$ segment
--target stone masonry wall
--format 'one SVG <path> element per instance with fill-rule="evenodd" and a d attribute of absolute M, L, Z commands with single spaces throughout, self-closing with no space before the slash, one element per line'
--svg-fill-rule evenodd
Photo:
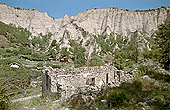
<path fill-rule="evenodd" d="M 99 91 L 103 88 L 107 86 L 114 87 L 118 86 L 123 82 L 129 81 L 133 79 L 133 75 L 129 73 L 126 73 L 122 71 L 116 69 L 115 67 L 111 66 L 97 66 L 95 67 L 87 67 L 75 68 L 57 69 L 55 70 L 51 68 L 46 69 L 51 81 L 51 91 L 54 93 L 59 93 L 63 96 L 65 97 L 69 97 L 74 94 L 76 94 L 80 92 L 85 92 L 91 90 L 95 91 Z"/>

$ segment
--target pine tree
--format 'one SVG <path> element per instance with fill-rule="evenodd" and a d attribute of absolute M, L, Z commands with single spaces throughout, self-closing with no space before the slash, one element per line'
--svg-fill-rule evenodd
<path fill-rule="evenodd" d="M 166 23 L 162 25 L 161 24 L 157 32 L 156 33 L 156 43 L 158 47 L 159 51 L 158 58 L 160 62 L 161 63 L 162 63 L 165 69 L 169 70 L 170 68 L 170 22 Z"/>

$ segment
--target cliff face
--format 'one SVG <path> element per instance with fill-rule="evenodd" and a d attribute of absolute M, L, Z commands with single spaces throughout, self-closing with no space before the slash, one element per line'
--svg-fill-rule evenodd
<path fill-rule="evenodd" d="M 170 8 L 162 8 L 158 9 L 145 11 L 130 11 L 118 9 L 102 9 L 92 10 L 82 13 L 75 17 L 78 24 L 80 24 L 80 27 L 82 27 L 93 33 L 94 32 L 101 33 L 105 31 L 110 32 L 122 33 L 126 35 L 129 32 L 127 31 L 133 32 L 137 30 L 140 31 L 144 31 L 149 32 L 156 29 L 158 25 L 162 24 L 167 18 L 170 14 L 169 9 L 170 11 Z"/>
<path fill-rule="evenodd" d="M 11 24 L 10 23 L 26 28 L 34 35 L 41 34 L 39 33 L 45 34 L 50 31 L 53 35 L 53 39 L 57 39 L 61 38 L 65 35 L 66 31 L 68 33 L 70 38 L 73 39 L 77 39 L 82 38 L 82 31 L 83 31 L 89 34 L 99 34 L 106 33 L 108 34 L 112 32 L 121 34 L 125 35 L 129 35 L 130 32 L 134 32 L 137 30 L 143 32 L 151 33 L 156 30 L 159 25 L 165 22 L 170 15 L 170 8 L 162 8 L 150 10 L 140 11 L 131 11 L 114 8 L 102 9 L 96 9 L 90 10 L 80 13 L 76 16 L 68 17 L 70 16 L 65 16 L 64 18 L 56 19 L 48 16 L 47 13 L 41 13 L 36 10 L 26 10 L 13 8 L 9 6 L 2 4 L 0 4 L 0 21 L 1 21 L 7 24 Z"/>

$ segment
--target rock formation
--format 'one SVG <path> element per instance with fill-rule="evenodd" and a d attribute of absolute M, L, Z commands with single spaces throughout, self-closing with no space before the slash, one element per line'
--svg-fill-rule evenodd
<path fill-rule="evenodd" d="M 53 39 L 58 39 L 64 36 L 66 31 L 69 33 L 71 39 L 77 39 L 82 38 L 82 31 L 86 32 L 90 34 L 99 34 L 106 33 L 108 34 L 112 32 L 127 35 L 127 37 L 130 32 L 135 32 L 136 30 L 144 32 L 151 33 L 156 30 L 159 25 L 163 23 L 169 18 L 170 14 L 170 8 L 162 7 L 157 9 L 147 10 L 136 10 L 132 11 L 115 8 L 99 9 L 94 9 L 79 13 L 77 16 L 68 17 L 70 16 L 64 16 L 64 18 L 56 19 L 48 16 L 47 13 L 43 13 L 39 12 L 35 9 L 29 10 L 14 8 L 4 4 L 0 4 L 0 21 L 5 22 L 3 23 L 9 24 L 11 23 L 28 29 L 33 35 L 36 35 L 42 33 L 43 35 L 49 33 L 47 32 L 51 32 L 53 35 Z"/>

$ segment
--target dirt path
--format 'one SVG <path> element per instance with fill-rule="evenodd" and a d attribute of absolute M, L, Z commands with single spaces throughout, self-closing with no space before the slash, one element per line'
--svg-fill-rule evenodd
<path fill-rule="evenodd" d="M 33 98 L 37 98 L 42 96 L 42 94 L 37 94 L 37 95 L 25 97 L 24 98 L 20 98 L 12 100 L 10 101 L 13 102 L 19 102 L 29 100 Z"/>

